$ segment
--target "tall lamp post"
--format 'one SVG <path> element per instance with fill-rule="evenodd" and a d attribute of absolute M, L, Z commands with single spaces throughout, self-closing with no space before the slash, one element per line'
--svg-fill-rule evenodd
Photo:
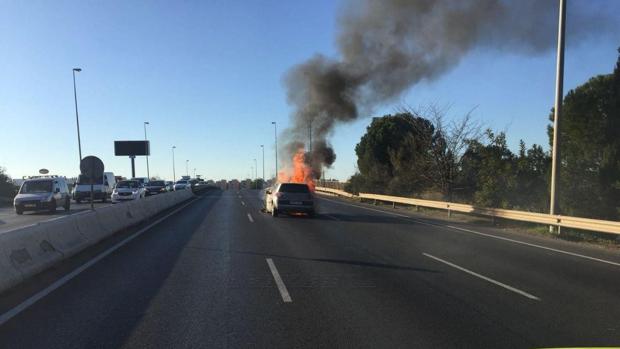
<path fill-rule="evenodd" d="M 76 116 L 77 134 L 78 140 L 79 158 L 81 163 L 82 158 L 81 147 L 80 133 L 79 120 L 78 111 L 77 98 L 76 85 L 75 74 L 76 72 L 80 72 L 83 70 L 80 68 L 73 68 L 72 72 L 73 74 L 74 95 L 75 109 Z"/>
<path fill-rule="evenodd" d="M 552 162 L 551 184 L 550 193 L 550 215 L 554 215 L 558 213 L 557 201 L 558 197 L 557 188 L 557 183 L 560 171 L 560 121 L 562 109 L 563 86 L 564 64 L 565 31 L 566 9 L 566 0 L 559 0 L 559 7 L 560 5 L 559 14 L 557 49 L 556 75 L 554 117 L 553 127 Z M 554 230 L 554 226 L 550 226 L 550 231 Z"/>
<path fill-rule="evenodd" d="M 278 173 L 278 158 L 277 151 L 278 153 L 277 144 L 277 125 L 276 121 L 271 122 L 274 126 L 275 145 L 275 178 L 277 181 Z"/>
<path fill-rule="evenodd" d="M 147 178 L 150 180 L 149 160 L 149 155 L 146 156 L 147 172 Z M 151 124 L 147 121 L 145 121 L 144 124 L 144 129 L 145 141 L 147 141 L 147 133 L 146 126 Z M 149 147 L 149 154 L 150 152 L 150 145 Z"/>
<path fill-rule="evenodd" d="M 175 163 L 175 154 L 174 149 L 176 149 L 176 146 L 172 146 L 172 153 L 173 171 L 173 182 L 176 182 Z"/>
<path fill-rule="evenodd" d="M 265 178 L 265 172 L 264 151 L 264 145 L 260 145 L 262 152 L 262 178 L 264 184 Z"/>

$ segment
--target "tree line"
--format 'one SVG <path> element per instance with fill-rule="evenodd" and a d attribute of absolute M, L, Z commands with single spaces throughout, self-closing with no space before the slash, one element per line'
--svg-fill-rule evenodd
<path fill-rule="evenodd" d="M 551 153 L 536 143 L 528 147 L 521 139 L 518 151 L 514 152 L 508 147 L 505 133 L 485 130 L 468 114 L 458 121 L 446 122 L 446 110 L 432 106 L 418 110 L 407 108 L 397 113 L 374 118 L 356 147 L 358 172 L 349 179 L 345 189 L 351 192 L 366 192 L 405 196 L 427 196 L 448 201 L 470 203 L 480 206 L 523 210 L 537 212 L 549 212 Z M 559 206 L 561 214 L 604 219 L 618 220 L 620 208 L 620 56 L 612 73 L 593 77 L 582 85 L 568 92 L 564 99 L 560 130 L 560 148 Z M 547 132 L 551 146 L 553 130 L 549 124 Z M 548 119 L 553 122 L 553 109 Z"/>

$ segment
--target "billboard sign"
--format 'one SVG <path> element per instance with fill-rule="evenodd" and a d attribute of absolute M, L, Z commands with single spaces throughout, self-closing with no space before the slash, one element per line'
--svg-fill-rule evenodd
<path fill-rule="evenodd" d="M 114 141 L 115 155 L 118 156 L 150 156 L 150 145 L 149 141 Z"/>

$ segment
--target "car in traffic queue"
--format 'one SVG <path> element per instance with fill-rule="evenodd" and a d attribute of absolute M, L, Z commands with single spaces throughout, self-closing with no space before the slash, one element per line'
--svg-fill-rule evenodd
<path fill-rule="evenodd" d="M 27 179 L 22 183 L 13 203 L 16 214 L 20 215 L 27 211 L 37 211 L 46 210 L 53 214 L 56 210 L 58 206 L 63 207 L 65 211 L 69 211 L 71 203 L 70 199 L 71 195 L 65 178 L 56 176 L 34 176 Z"/>
<path fill-rule="evenodd" d="M 132 180 L 125 180 L 117 183 L 112 194 L 112 198 L 111 199 L 112 203 L 116 203 L 144 198 L 146 195 L 146 191 L 144 185 L 138 181 Z"/>
<path fill-rule="evenodd" d="M 274 187 L 266 189 L 265 194 L 265 210 L 270 213 L 274 217 L 281 213 L 285 214 L 298 213 L 302 213 L 312 217 L 315 215 L 315 207 L 313 195 L 308 185 L 304 183 L 277 183 Z"/>
<path fill-rule="evenodd" d="M 149 178 L 145 177 L 134 177 L 129 180 L 136 181 L 137 181 L 141 183 L 142 185 L 146 187 L 150 181 Z"/>
<path fill-rule="evenodd" d="M 93 185 L 93 199 L 105 202 L 110 198 L 114 187 L 116 183 L 116 178 L 112 172 L 104 172 L 102 177 L 96 178 Z M 80 174 L 78 177 L 72 192 L 72 197 L 77 203 L 81 203 L 82 200 L 87 200 L 88 202 L 91 198 L 91 184 L 90 179 L 87 175 Z"/>
<path fill-rule="evenodd" d="M 165 181 L 161 180 L 153 180 L 155 181 L 150 181 L 145 187 L 146 192 L 146 196 L 154 195 L 158 194 L 165 193 L 168 191 L 167 186 Z"/>
<path fill-rule="evenodd" d="M 174 182 L 172 181 L 166 181 L 165 184 L 166 182 L 166 187 L 167 191 L 174 191 Z"/>
<path fill-rule="evenodd" d="M 176 182 L 173 187 L 174 191 L 181 190 L 191 189 L 191 184 L 189 180 L 183 180 L 183 179 Z"/>

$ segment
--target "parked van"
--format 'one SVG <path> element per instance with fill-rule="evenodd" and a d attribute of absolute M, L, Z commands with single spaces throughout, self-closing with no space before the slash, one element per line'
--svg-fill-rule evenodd
<path fill-rule="evenodd" d="M 93 187 L 93 194 L 94 200 L 101 200 L 101 202 L 106 202 L 111 196 L 114 187 L 116 183 L 116 178 L 112 172 L 105 172 L 101 178 L 96 178 Z M 90 178 L 83 175 L 79 175 L 74 187 L 72 197 L 78 204 L 83 200 L 89 201 L 91 197 L 91 187 Z"/>
<path fill-rule="evenodd" d="M 34 176 L 24 180 L 18 193 L 14 199 L 14 204 L 15 212 L 20 215 L 25 211 L 32 211 L 47 210 L 53 214 L 56 210 L 58 206 L 63 207 L 66 211 L 70 211 L 70 193 L 65 178 L 56 176 Z"/>

